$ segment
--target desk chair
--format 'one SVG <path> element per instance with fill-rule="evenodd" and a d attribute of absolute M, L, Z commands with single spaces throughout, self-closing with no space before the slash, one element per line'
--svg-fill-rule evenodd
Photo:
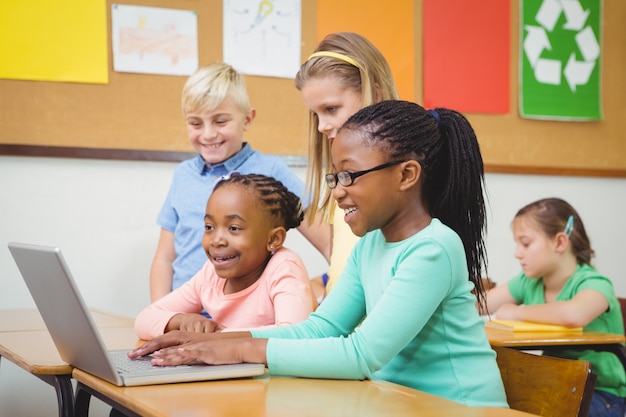
<path fill-rule="evenodd" d="M 623 320 L 625 335 L 626 333 L 626 298 L 622 298 L 618 297 L 618 300 L 620 304 Z"/>
<path fill-rule="evenodd" d="M 482 278 L 481 281 L 482 287 L 484 290 L 486 292 L 495 287 L 496 285 L 496 283 L 489 278 Z M 476 293 L 476 290 L 474 289 L 473 288 L 471 292 L 474 294 Z"/>
<path fill-rule="evenodd" d="M 509 406 L 513 409 L 547 417 L 587 417 L 595 385 L 596 375 L 590 373 L 590 366 L 588 361 L 564 359 L 532 354 L 508 348 L 493 347 L 497 354 L 497 361 L 501 374 Z"/>
<path fill-rule="evenodd" d="M 487 291 L 493 288 L 497 285 L 491 278 L 482 278 L 482 285 L 485 290 L 486 291 Z"/>

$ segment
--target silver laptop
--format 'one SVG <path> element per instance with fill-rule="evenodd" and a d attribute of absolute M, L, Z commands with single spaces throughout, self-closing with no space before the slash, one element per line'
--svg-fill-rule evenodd
<path fill-rule="evenodd" d="M 212 365 L 188 365 L 172 367 L 160 367 L 151 365 L 149 358 L 130 360 L 127 356 L 127 351 L 107 350 L 100 335 L 65 262 L 59 248 L 10 242 L 8 246 L 62 359 L 71 365 L 94 375 L 118 386 L 131 386 L 248 377 L 264 374 L 265 367 L 261 364 Z"/>

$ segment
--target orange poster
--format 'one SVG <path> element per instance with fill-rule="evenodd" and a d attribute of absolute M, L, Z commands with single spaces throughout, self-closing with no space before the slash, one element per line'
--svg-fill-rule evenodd
<path fill-rule="evenodd" d="M 414 12 L 413 0 L 393 0 L 393 7 L 377 2 L 365 2 L 361 0 L 344 0 L 340 1 L 324 0 L 317 0 L 317 33 L 318 41 L 331 32 L 347 31 L 356 32 L 366 37 L 379 48 L 389 63 L 402 99 L 414 101 L 415 77 Z"/>

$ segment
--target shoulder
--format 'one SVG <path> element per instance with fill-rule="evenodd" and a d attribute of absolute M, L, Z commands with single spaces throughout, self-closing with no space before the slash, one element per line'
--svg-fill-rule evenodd
<path fill-rule="evenodd" d="M 287 164 L 281 157 L 273 155 L 268 155 L 254 150 L 245 161 L 241 164 L 239 168 L 242 172 L 251 173 L 257 173 L 279 177 L 297 178 L 296 174 L 291 170 Z"/>
<path fill-rule="evenodd" d="M 433 218 L 429 226 L 424 229 L 421 233 L 423 232 L 423 238 L 427 238 L 439 241 L 443 243 L 462 244 L 461 240 L 457 233 L 449 227 L 436 218 Z"/>
<path fill-rule="evenodd" d="M 179 163 L 175 168 L 174 173 L 174 177 L 200 175 L 203 169 L 205 164 L 200 155 L 196 155 L 195 157 L 185 160 Z"/>
<path fill-rule="evenodd" d="M 446 249 L 451 248 L 458 250 L 459 246 L 463 249 L 462 243 L 458 235 L 450 228 L 442 223 L 437 219 L 432 219 L 431 223 L 422 230 L 400 242 L 387 243 L 380 229 L 375 230 L 368 233 L 359 240 L 358 245 L 359 248 L 375 246 L 385 245 L 389 248 L 396 247 L 402 247 L 406 248 L 430 246 Z"/>
<path fill-rule="evenodd" d="M 253 150 L 249 143 L 246 142 L 241 152 L 232 157 L 239 160 L 240 167 L 244 168 L 252 166 L 257 169 L 260 167 L 265 167 L 265 169 L 283 170 L 287 170 L 291 171 L 287 162 L 282 156 L 264 153 L 257 150 Z"/>
<path fill-rule="evenodd" d="M 272 255 L 265 270 L 275 270 L 280 268 L 285 265 L 305 270 L 304 265 L 301 257 L 297 253 L 290 249 L 285 247 L 284 246 Z"/>
<path fill-rule="evenodd" d="M 279 181 L 293 193 L 302 198 L 304 193 L 304 183 L 298 176 L 287 164 L 282 158 L 274 155 L 268 155 L 254 151 L 246 161 L 242 163 L 238 169 L 243 173 L 255 173 L 273 177 Z"/>
<path fill-rule="evenodd" d="M 438 219 L 434 218 L 428 226 L 409 239 L 410 245 L 421 251 L 426 256 L 430 256 L 443 255 L 452 259 L 462 259 L 465 266 L 465 253 L 462 241 L 458 235 L 449 227 L 444 224 Z"/>
<path fill-rule="evenodd" d="M 588 289 L 595 289 L 607 295 L 606 293 L 614 293 L 613 284 L 609 278 L 601 274 L 593 267 L 587 264 L 582 264 L 577 266 L 575 273 L 570 278 L 570 282 L 577 290 Z"/>
<path fill-rule="evenodd" d="M 427 262 L 441 265 L 445 264 L 453 268 L 466 268 L 465 254 L 462 242 L 456 233 L 436 219 L 432 219 L 431 224 L 412 236 L 400 242 L 386 242 L 384 236 L 379 229 L 368 233 L 358 242 L 355 251 L 356 256 L 360 256 L 363 262 L 369 262 L 379 258 L 384 253 L 393 258 L 397 264 L 409 261 L 422 263 Z"/>
<path fill-rule="evenodd" d="M 535 294 L 543 295 L 543 280 L 538 278 L 530 278 L 525 275 L 524 272 L 521 272 L 507 282 L 508 289 L 512 297 L 521 302 L 526 297 L 537 295 Z"/>
<path fill-rule="evenodd" d="M 219 277 L 216 272 L 214 266 L 210 260 L 206 260 L 202 267 L 189 281 L 193 283 L 197 287 L 213 287 L 219 285 L 217 284 L 225 279 Z"/>
<path fill-rule="evenodd" d="M 257 290 L 262 291 L 266 294 L 273 296 L 292 294 L 295 292 L 306 291 L 310 290 L 310 282 L 308 273 L 299 255 L 290 249 L 283 247 L 272 255 L 261 276 L 258 281 Z"/>
<path fill-rule="evenodd" d="M 282 158 L 276 155 L 266 154 L 256 150 L 251 149 L 249 153 L 245 163 L 267 164 L 268 166 L 277 165 L 282 165 L 287 166 L 287 165 Z"/>
<path fill-rule="evenodd" d="M 211 191 L 214 180 L 211 175 L 205 175 L 206 165 L 201 157 L 197 154 L 196 158 L 186 160 L 178 164 L 175 168 L 170 186 L 170 197 L 174 198 L 183 203 L 185 207 L 190 207 L 189 199 L 200 200 L 203 208 Z M 190 190 L 197 190 L 201 193 L 191 192 Z"/>

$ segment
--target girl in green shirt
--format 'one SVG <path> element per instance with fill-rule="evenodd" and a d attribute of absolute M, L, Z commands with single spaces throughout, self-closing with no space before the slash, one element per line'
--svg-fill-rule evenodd
<path fill-rule="evenodd" d="M 624 334 L 621 309 L 610 280 L 597 272 L 589 263 L 594 254 L 580 216 L 570 204 L 558 198 L 547 198 L 532 203 L 519 210 L 513 221 L 513 232 L 516 245 L 515 256 L 519 261 L 523 271 L 507 283 L 498 286 L 487 292 L 487 303 L 488 311 L 495 314 L 499 319 L 520 320 L 562 325 L 570 327 L 583 327 L 584 330 Z M 598 376 L 589 414 L 590 417 L 623 417 L 625 412 L 624 399 L 626 395 L 626 377 L 623 366 L 614 354 L 606 352 L 563 350 L 551 350 L 550 355 L 567 358 L 587 360 L 591 363 L 592 371 Z"/>

